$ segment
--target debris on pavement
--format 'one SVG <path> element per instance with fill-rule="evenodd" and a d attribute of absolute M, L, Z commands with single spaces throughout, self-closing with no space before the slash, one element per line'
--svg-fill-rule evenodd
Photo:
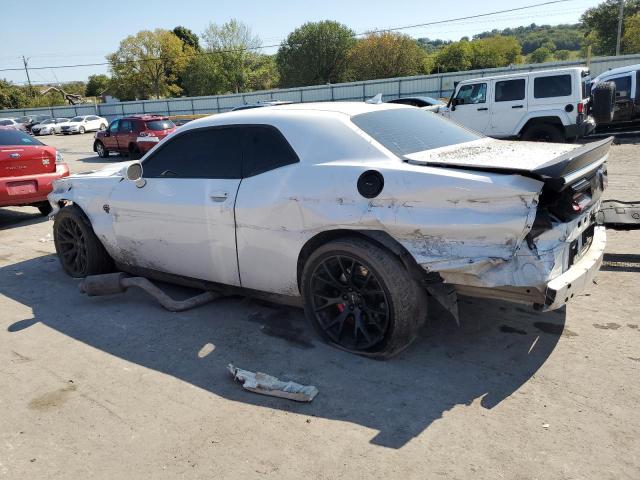
<path fill-rule="evenodd" d="M 234 379 L 240 381 L 245 389 L 260 394 L 293 400 L 301 402 L 310 402 L 315 398 L 318 393 L 318 389 L 314 386 L 309 386 L 303 385 L 290 381 L 286 382 L 267 374 L 259 372 L 255 373 L 238 368 L 229 363 L 228 368 Z"/>

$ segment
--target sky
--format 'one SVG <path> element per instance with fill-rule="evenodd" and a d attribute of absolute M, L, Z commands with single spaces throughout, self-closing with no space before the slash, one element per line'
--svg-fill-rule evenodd
<path fill-rule="evenodd" d="M 178 25 L 186 26 L 198 34 L 202 33 L 210 22 L 221 24 L 233 18 L 246 23 L 265 45 L 279 44 L 294 29 L 308 21 L 335 20 L 345 24 L 358 33 L 373 29 L 384 29 L 462 17 L 541 3 L 546 0 L 461 0 L 442 2 L 423 0 L 325 0 L 321 1 L 263 0 L 155 0 L 151 2 L 81 2 L 67 8 L 66 3 L 37 0 L 1 0 L 0 9 L 0 77 L 23 85 L 27 79 L 24 71 L 1 71 L 10 68 L 23 68 L 22 56 L 27 57 L 30 68 L 105 62 L 105 55 L 116 50 L 122 39 L 141 30 L 159 28 L 172 29 Z M 425 37 L 452 40 L 489 30 L 532 24 L 547 24 L 576 23 L 584 10 L 598 4 L 602 0 L 571 0 L 566 2 L 519 11 L 437 25 L 407 29 L 401 31 L 415 38 Z M 30 70 L 31 81 L 37 83 L 80 80 L 85 81 L 90 74 L 108 73 L 107 65 L 75 68 Z M 264 53 L 274 53 L 278 48 L 269 48 Z"/>

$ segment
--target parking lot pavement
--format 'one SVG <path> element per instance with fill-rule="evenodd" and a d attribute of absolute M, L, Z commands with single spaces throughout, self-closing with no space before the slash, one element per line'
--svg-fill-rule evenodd
<path fill-rule="evenodd" d="M 591 287 L 562 310 L 542 315 L 507 303 L 462 299 L 459 326 L 438 312 L 410 349 L 389 362 L 372 361 L 330 348 L 319 341 L 299 310 L 241 298 L 227 298 L 185 313 L 166 312 L 143 293 L 133 290 L 118 296 L 89 298 L 78 293 L 77 282 L 61 272 L 50 236 L 52 224 L 28 208 L 0 209 L 0 403 L 0 478 L 264 478 L 402 478 L 637 479 L 640 475 L 640 404 L 639 231 L 609 231 L 607 262 Z M 318 387 L 320 394 L 310 405 L 253 394 L 234 384 L 226 369 L 228 363 Z M 636 201 L 640 195 L 639 146 L 630 141 L 612 148 L 608 197 Z M 61 149 L 74 172 L 104 164 L 91 152 L 91 135 L 43 139 Z"/>

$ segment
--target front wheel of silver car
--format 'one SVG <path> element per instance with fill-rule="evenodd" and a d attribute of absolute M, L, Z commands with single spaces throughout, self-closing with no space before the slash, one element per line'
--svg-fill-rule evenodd
<path fill-rule="evenodd" d="M 113 261 L 94 232 L 89 221 L 82 210 L 74 204 L 63 208 L 56 214 L 53 229 L 54 244 L 61 264 L 66 273 L 73 277 L 82 278 L 86 276 L 111 272 L 113 268 Z"/>
<path fill-rule="evenodd" d="M 305 306 L 305 314 L 322 337 L 331 344 L 354 353 L 377 358 L 389 358 L 407 348 L 415 339 L 420 328 L 426 319 L 426 295 L 396 256 L 378 245 L 361 238 L 351 237 L 329 242 L 313 252 L 305 264 L 302 276 L 302 287 Z"/>
<path fill-rule="evenodd" d="M 80 134 L 84 134 L 85 132 L 85 128 L 82 126 L 79 127 L 79 132 Z"/>

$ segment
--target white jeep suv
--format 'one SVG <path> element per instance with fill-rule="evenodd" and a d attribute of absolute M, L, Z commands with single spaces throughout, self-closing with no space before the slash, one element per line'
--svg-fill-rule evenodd
<path fill-rule="evenodd" d="M 463 125 L 492 137 L 557 142 L 574 140 L 589 134 L 595 127 L 595 122 L 587 113 L 589 98 L 587 92 L 589 73 L 587 69 L 578 67 L 560 69 L 523 72 L 517 74 L 478 78 L 463 81 L 457 84 L 453 95 L 447 106 L 439 109 L 439 113 Z"/>

